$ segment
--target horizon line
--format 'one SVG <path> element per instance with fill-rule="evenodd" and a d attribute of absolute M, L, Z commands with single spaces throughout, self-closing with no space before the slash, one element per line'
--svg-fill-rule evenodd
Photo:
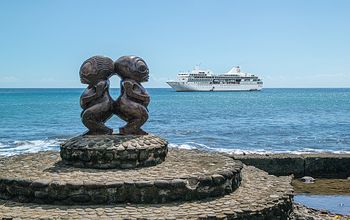
<path fill-rule="evenodd" d="M 350 89 L 350 85 L 349 87 L 266 87 L 262 89 Z M 86 87 L 0 87 L 0 89 L 83 89 Z M 151 89 L 173 89 L 170 87 L 146 87 L 144 88 Z M 112 87 L 109 89 L 120 89 L 120 87 Z"/>

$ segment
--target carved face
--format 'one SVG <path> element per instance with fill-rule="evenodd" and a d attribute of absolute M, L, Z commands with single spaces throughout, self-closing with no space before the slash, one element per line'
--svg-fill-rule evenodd
<path fill-rule="evenodd" d="M 135 56 L 121 56 L 114 64 L 114 69 L 117 74 L 123 79 L 132 79 L 139 82 L 147 82 L 149 78 L 149 70 L 147 65 L 143 59 L 139 57 Z"/>
<path fill-rule="evenodd" d="M 83 64 L 80 70 L 80 77 L 81 83 L 86 84 L 90 84 L 93 83 L 91 82 L 96 80 L 91 80 L 91 79 L 95 78 L 95 74 L 93 70 L 92 63 L 90 62 L 85 62 L 85 64 Z"/>
<path fill-rule="evenodd" d="M 96 84 L 101 80 L 107 80 L 107 79 L 114 74 L 113 62 L 110 58 L 101 56 L 95 56 L 86 60 L 81 66 L 79 74 L 80 74 L 80 79 L 83 84 L 95 85 Z"/>

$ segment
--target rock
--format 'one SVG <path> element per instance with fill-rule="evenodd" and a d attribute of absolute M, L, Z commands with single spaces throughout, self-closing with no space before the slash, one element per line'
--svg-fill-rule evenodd
<path fill-rule="evenodd" d="M 38 181 L 32 182 L 31 186 L 34 188 L 40 188 L 47 187 L 49 185 L 50 181 L 46 180 L 40 180 L 42 181 Z"/>
<path fill-rule="evenodd" d="M 85 194 L 79 194 L 71 196 L 71 200 L 80 204 L 83 203 L 89 202 L 91 199 L 89 195 Z"/>
<path fill-rule="evenodd" d="M 315 179 L 313 177 L 307 176 L 305 176 L 300 179 L 305 183 L 314 183 Z"/>
<path fill-rule="evenodd" d="M 165 189 L 169 187 L 170 186 L 170 182 L 165 180 L 156 180 L 154 183 L 156 187 L 161 188 L 165 188 Z"/>
<path fill-rule="evenodd" d="M 222 175 L 218 174 L 214 174 L 213 176 L 212 174 L 212 178 L 214 182 L 214 183 L 218 185 L 223 183 L 225 180 L 225 179 Z"/>
<path fill-rule="evenodd" d="M 34 194 L 35 197 L 40 198 L 44 198 L 48 197 L 48 193 L 46 192 L 39 191 L 35 191 Z"/>

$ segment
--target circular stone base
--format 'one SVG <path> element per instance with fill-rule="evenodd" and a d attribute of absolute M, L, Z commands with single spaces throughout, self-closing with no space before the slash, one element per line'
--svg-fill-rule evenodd
<path fill-rule="evenodd" d="M 241 179 L 240 174 L 242 163 L 218 153 L 209 153 L 192 150 L 171 149 L 166 160 L 159 165 L 137 169 L 122 170 L 118 169 L 101 170 L 95 169 L 82 169 L 69 166 L 61 162 L 58 152 L 51 151 L 34 154 L 29 154 L 0 159 L 0 198 L 24 202 L 63 204 L 92 204 L 135 203 L 162 203 L 173 201 L 194 200 L 223 195 L 233 192 L 239 186 Z"/>
<path fill-rule="evenodd" d="M 115 135 L 90 135 L 78 136 L 70 139 L 61 145 L 61 157 L 64 163 L 77 167 L 102 169 L 119 168 L 125 169 L 139 167 L 151 166 L 156 165 L 164 161 L 168 151 L 167 147 L 168 143 L 163 139 L 154 135 Z"/>
<path fill-rule="evenodd" d="M 228 195 L 218 198 L 211 198 L 198 201 L 186 202 L 176 202 L 159 205 L 160 204 L 122 204 L 110 205 L 80 206 L 65 206 L 45 205 L 18 203 L 0 200 L 0 213 L 2 213 L 2 217 L 28 219 L 45 218 L 62 219 L 60 218 L 75 219 L 168 219 L 268 219 L 288 219 L 288 214 L 292 209 L 292 193 L 293 189 L 290 183 L 291 177 L 278 177 L 269 175 L 265 172 L 253 167 L 244 167 L 242 170 L 242 184 L 236 191 Z"/>

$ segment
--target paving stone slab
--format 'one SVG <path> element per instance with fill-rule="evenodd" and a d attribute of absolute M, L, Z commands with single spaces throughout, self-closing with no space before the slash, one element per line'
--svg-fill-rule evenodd
<path fill-rule="evenodd" d="M 165 160 L 168 150 L 168 142 L 160 137 L 151 134 L 147 135 L 122 135 L 115 134 L 111 135 L 81 135 L 70 139 L 64 142 L 61 146 L 61 150 L 60 154 L 64 163 L 77 167 L 103 169 L 117 168 L 126 169 L 138 167 L 153 166 L 163 162 Z"/>
<path fill-rule="evenodd" d="M 18 203 L 4 200 L 0 202 L 0 216 L 6 218 L 30 219 L 44 217 L 55 219 L 70 219 L 74 218 L 79 219 L 180 219 L 286 219 L 290 216 L 292 208 L 292 196 L 293 190 L 291 184 L 291 177 L 277 177 L 269 175 L 265 172 L 253 167 L 245 166 L 242 170 L 242 176 L 243 178 L 241 186 L 231 194 L 216 198 L 210 198 L 196 201 L 180 202 L 176 202 L 161 204 L 127 204 L 84 206 L 67 206 L 45 205 L 26 203 Z"/>
<path fill-rule="evenodd" d="M 242 163 L 218 153 L 210 153 L 193 150 L 171 149 L 166 161 L 156 166 L 133 169 L 107 169 L 109 170 L 75 168 L 62 162 L 58 152 L 50 151 L 9 157 L 0 159 L 0 198 L 22 202 L 46 203 L 55 204 L 110 204 L 130 202 L 135 203 L 163 203 L 171 201 L 190 200 L 196 200 L 204 198 L 224 195 L 232 192 L 240 186 Z"/>

